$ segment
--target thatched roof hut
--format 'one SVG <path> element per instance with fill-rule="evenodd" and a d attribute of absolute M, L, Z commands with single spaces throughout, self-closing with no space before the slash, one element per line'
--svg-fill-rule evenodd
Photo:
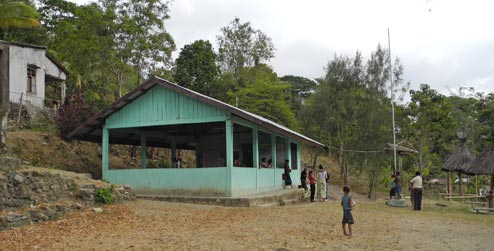
<path fill-rule="evenodd" d="M 462 185 L 462 180 L 461 175 L 473 160 L 474 158 L 469 151 L 467 147 L 466 148 L 463 141 L 462 143 L 453 154 L 452 153 L 442 167 L 441 170 L 448 172 L 448 194 L 452 194 L 452 186 L 450 181 L 451 179 L 451 172 L 455 171 L 459 173 L 459 192 L 461 196 L 463 194 Z"/>
<path fill-rule="evenodd" d="M 470 152 L 469 152 L 468 148 L 463 145 L 461 145 L 453 154 L 452 153 L 442 167 L 441 170 L 446 171 L 450 171 L 463 172 L 474 158 Z"/>
<path fill-rule="evenodd" d="M 464 172 L 468 174 L 475 175 L 491 175 L 491 179 L 489 195 L 488 201 L 489 203 L 489 209 L 494 207 L 493 199 L 494 200 L 493 192 L 494 188 L 494 150 L 485 150 L 479 154 L 470 164 Z"/>
<path fill-rule="evenodd" d="M 494 150 L 485 150 L 479 154 L 469 165 L 465 170 L 464 173 L 472 175 L 494 175 Z"/>

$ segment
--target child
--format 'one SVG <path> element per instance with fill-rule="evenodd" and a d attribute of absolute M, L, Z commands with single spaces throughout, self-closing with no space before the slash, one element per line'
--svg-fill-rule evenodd
<path fill-rule="evenodd" d="M 394 181 L 395 177 L 395 176 L 393 173 L 391 176 L 392 180 L 390 182 L 390 200 L 394 198 L 395 196 L 396 190 L 396 186 Z"/>
<path fill-rule="evenodd" d="M 343 189 L 344 195 L 341 200 L 341 204 L 343 208 L 343 218 L 342 222 L 343 234 L 350 237 L 352 236 L 352 226 L 354 222 L 352 214 L 352 208 L 354 204 L 352 197 L 349 195 L 350 191 L 350 187 L 346 186 L 345 185 Z M 346 231 L 345 224 L 348 224 L 348 234 Z"/>
<path fill-rule="evenodd" d="M 319 165 L 319 170 L 317 174 L 317 195 L 318 197 L 320 202 L 323 202 L 325 198 L 326 192 L 325 190 L 326 186 L 326 172 L 322 165 Z"/>
<path fill-rule="evenodd" d="M 313 170 L 310 170 L 309 173 L 309 177 L 308 175 L 310 186 L 310 198 L 311 202 L 314 202 L 315 188 L 316 180 L 313 174 Z"/>

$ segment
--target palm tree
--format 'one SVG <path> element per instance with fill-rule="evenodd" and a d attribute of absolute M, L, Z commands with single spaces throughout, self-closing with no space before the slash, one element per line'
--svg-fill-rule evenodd
<path fill-rule="evenodd" d="M 36 28 L 40 27 L 39 14 L 33 6 L 29 5 L 26 1 L 18 0 L 0 0 L 0 38 L 2 38 L 6 35 L 5 31 L 12 28 Z"/>

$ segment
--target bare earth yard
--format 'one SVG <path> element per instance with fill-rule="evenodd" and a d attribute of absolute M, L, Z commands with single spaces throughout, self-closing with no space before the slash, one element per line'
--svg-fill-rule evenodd
<path fill-rule="evenodd" d="M 436 206 L 434 201 L 426 201 L 423 211 L 419 212 L 406 208 L 392 208 L 384 205 L 384 201 L 370 202 L 359 201 L 354 212 L 355 223 L 353 238 L 343 237 L 341 229 L 341 207 L 338 201 L 333 200 L 325 203 L 305 203 L 282 206 L 250 208 L 226 208 L 222 207 L 137 200 L 126 204 L 104 207 L 105 212 L 97 214 L 89 210 L 73 213 L 62 219 L 38 225 L 30 225 L 11 230 L 0 232 L 0 249 L 4 251 L 27 250 L 195 250 L 434 250 L 491 250 L 494 246 L 494 215 L 480 215 L 469 212 L 467 207 L 457 204 L 444 208 Z"/>

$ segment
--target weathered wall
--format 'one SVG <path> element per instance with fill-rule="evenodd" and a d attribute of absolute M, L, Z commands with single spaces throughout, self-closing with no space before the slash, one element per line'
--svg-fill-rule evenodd
<path fill-rule="evenodd" d="M 10 58 L 10 100 L 18 103 L 22 92 L 24 93 L 23 100 L 28 101 L 39 107 L 43 107 L 43 103 L 45 96 L 45 76 L 49 75 L 62 80 L 66 79 L 65 73 L 58 68 L 53 62 L 46 57 L 46 49 L 23 47 L 11 44 L 9 56 Z M 36 92 L 26 95 L 27 87 L 27 69 L 29 64 L 35 65 L 40 68 L 36 70 Z"/>

